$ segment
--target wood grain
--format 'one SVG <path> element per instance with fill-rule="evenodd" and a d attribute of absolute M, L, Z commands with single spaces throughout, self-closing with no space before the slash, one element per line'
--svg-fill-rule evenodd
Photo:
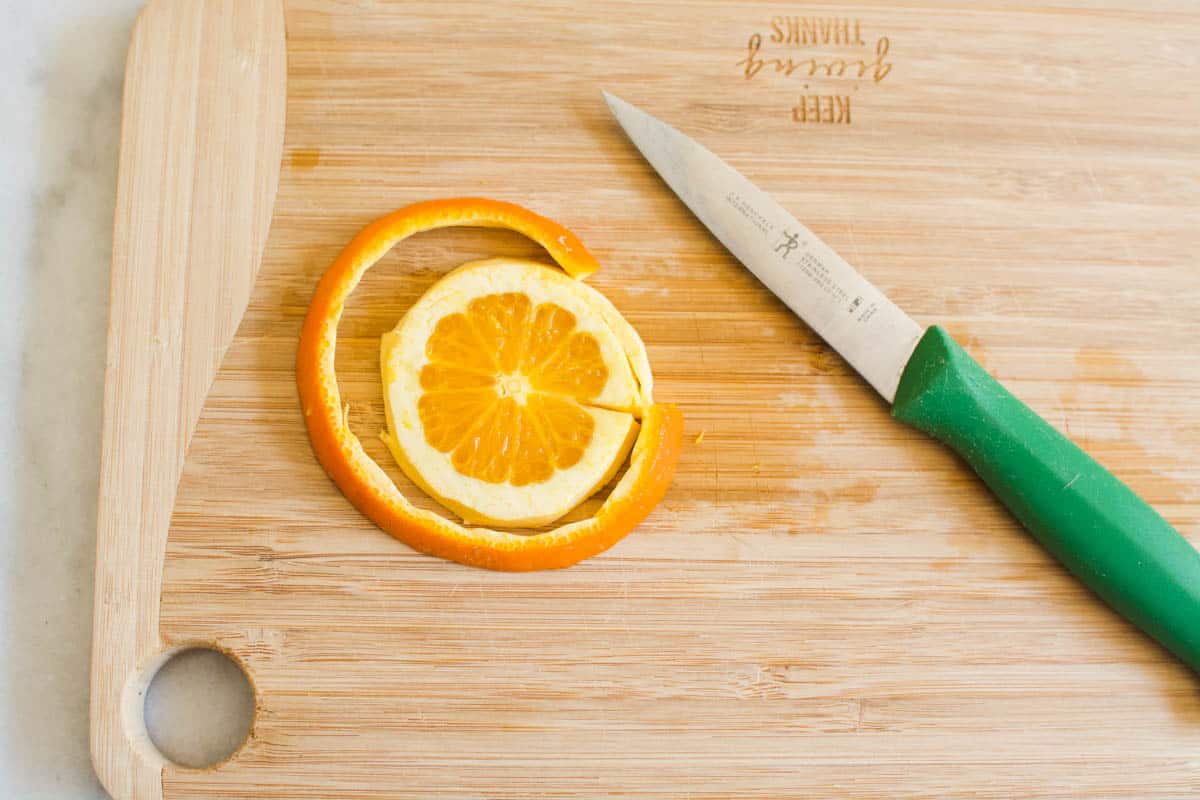
<path fill-rule="evenodd" d="M 949 4 L 925 1 L 867 5 L 709 2 L 400 3 L 297 0 L 288 3 L 288 118 L 283 168 L 267 251 L 245 315 L 214 381 L 188 452 L 167 546 L 158 621 L 163 647 L 212 642 L 244 662 L 259 694 L 254 732 L 240 753 L 214 771 L 163 769 L 163 796 L 309 798 L 825 797 L 848 798 L 1193 798 L 1200 792 L 1200 692 L 1194 675 L 1100 604 L 1038 548 L 952 454 L 889 419 L 886 406 L 719 246 L 656 178 L 609 117 L 598 91 L 605 87 L 698 137 L 779 199 L 922 323 L 942 323 L 1018 395 L 1126 480 L 1194 542 L 1200 542 L 1200 275 L 1193 267 L 1200 244 L 1200 15 L 1193 5 Z M 491 195 L 524 204 L 575 229 L 606 267 L 592 278 L 644 335 L 656 371 L 656 397 L 683 405 L 690 441 L 665 504 L 614 550 L 566 571 L 505 576 L 418 556 L 362 519 L 327 480 L 308 448 L 292 382 L 300 320 L 319 275 L 362 224 L 409 201 L 460 194 Z M 537 254 L 533 245 L 498 231 L 442 231 L 415 237 L 387 256 L 361 284 L 340 327 L 338 367 L 354 428 L 401 488 L 420 498 L 373 436 L 383 426 L 377 339 L 435 279 L 457 263 L 489 254 Z M 763 58 L 866 59 L 887 36 L 890 70 L 882 80 L 782 74 L 769 65 L 749 79 L 740 63 L 757 32 Z M 773 18 L 800 14 L 857 20 L 864 45 L 798 46 L 770 42 Z M 851 124 L 796 121 L 804 95 L 851 98 Z"/>
<path fill-rule="evenodd" d="M 275 0 L 162 1 L 149 3 L 137 20 L 127 60 L 114 240 L 105 391 L 91 691 L 91 743 L 93 763 L 103 785 L 115 798 L 161 798 L 162 758 L 146 736 L 142 693 L 171 650 L 159 634 L 162 574 L 170 517 L 187 447 L 212 380 L 246 306 L 264 248 L 279 176 L 283 139 L 286 68 L 282 6 Z"/>

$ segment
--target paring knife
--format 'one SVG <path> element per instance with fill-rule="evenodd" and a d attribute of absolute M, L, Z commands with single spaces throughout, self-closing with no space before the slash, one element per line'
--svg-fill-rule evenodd
<path fill-rule="evenodd" d="M 1145 501 L 997 382 L 939 326 L 923 329 L 787 211 L 729 165 L 688 136 L 606 91 L 604 97 L 626 134 L 673 191 L 732 254 L 866 379 L 892 406 L 892 416 L 935 437 L 958 453 L 981 477 L 1021 523 L 1089 588 L 1200 673 L 1200 554 Z"/>

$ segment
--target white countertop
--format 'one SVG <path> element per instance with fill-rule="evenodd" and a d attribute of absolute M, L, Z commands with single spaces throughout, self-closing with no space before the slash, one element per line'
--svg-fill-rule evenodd
<path fill-rule="evenodd" d="M 109 266 L 124 56 L 140 0 L 0 0 L 0 73 L 5 77 L 0 109 L 0 238 L 9 250 L 0 265 L 0 457 L 0 711 L 0 797 L 25 800 L 106 798 L 93 774 L 88 754 L 88 690 L 97 482 Z"/>

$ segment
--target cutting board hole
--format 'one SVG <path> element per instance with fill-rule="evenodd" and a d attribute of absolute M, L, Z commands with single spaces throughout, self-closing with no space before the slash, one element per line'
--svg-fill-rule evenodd
<path fill-rule="evenodd" d="M 203 648 L 182 650 L 168 658 L 151 680 L 146 691 L 143 710 L 146 729 L 150 739 L 164 757 L 181 766 L 197 768 L 211 767 L 229 758 L 247 740 L 254 718 L 254 691 L 245 673 L 235 661 L 220 651 Z"/>

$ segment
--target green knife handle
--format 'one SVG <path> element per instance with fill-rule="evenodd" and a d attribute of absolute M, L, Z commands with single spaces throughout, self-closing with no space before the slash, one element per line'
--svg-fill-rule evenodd
<path fill-rule="evenodd" d="M 941 328 L 931 326 L 922 337 L 901 377 L 892 415 L 949 445 L 976 471 L 1013 514 L 1057 559 L 1111 606 L 1158 641 L 1196 671 L 1200 672 L 1200 553 L 1139 496 L 999 384 Z"/>

